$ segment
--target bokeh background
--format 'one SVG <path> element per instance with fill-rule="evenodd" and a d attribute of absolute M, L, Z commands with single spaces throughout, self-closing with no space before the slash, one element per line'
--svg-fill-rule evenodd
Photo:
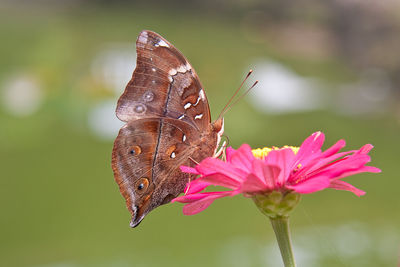
<path fill-rule="evenodd" d="M 100 266 L 281 266 L 281 260 L 269 222 L 256 208 L 251 201 L 241 196 L 216 201 L 209 209 L 195 216 L 182 216 L 181 204 L 165 205 L 151 212 L 137 229 L 129 229 L 129 215 L 114 179 L 110 164 L 113 141 L 121 124 L 115 117 L 114 111 L 117 99 L 123 90 L 135 66 L 135 41 L 142 28 L 159 32 L 185 54 L 201 78 L 215 119 L 251 67 L 255 71 L 246 88 L 256 79 L 260 81 L 256 88 L 226 114 L 226 132 L 233 148 L 247 142 L 254 147 L 291 144 L 297 145 L 314 131 L 321 130 L 327 135 L 325 148 L 342 138 L 346 140 L 348 149 L 355 149 L 367 143 L 374 144 L 371 164 L 384 170 L 381 174 L 361 174 L 345 180 L 368 192 L 361 199 L 348 192 L 329 190 L 305 196 L 291 218 L 292 232 L 298 266 L 397 266 L 400 249 L 399 151 L 400 147 L 400 3 L 395 0 L 376 1 L 372 0 L 300 0 L 295 2 L 287 0 L 120 1 L 24 1 L 2 0 L 0 7 L 0 266 L 67 267 Z"/>

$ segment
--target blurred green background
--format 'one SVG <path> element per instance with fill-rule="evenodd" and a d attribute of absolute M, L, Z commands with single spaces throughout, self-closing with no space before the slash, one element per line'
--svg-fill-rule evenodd
<path fill-rule="evenodd" d="M 254 147 L 291 144 L 297 145 L 314 131 L 321 130 L 327 135 L 325 148 L 342 138 L 346 139 L 348 149 L 355 149 L 367 143 L 374 144 L 371 164 L 384 170 L 381 174 L 361 174 L 345 180 L 368 192 L 360 199 L 348 192 L 329 190 L 305 196 L 291 218 L 292 233 L 298 266 L 394 266 L 398 263 L 400 247 L 399 180 L 398 174 L 400 119 L 399 97 L 400 81 L 400 4 L 396 1 L 317 1 L 310 0 L 292 1 L 252 0 L 184 1 L 9 1 L 0 1 L 0 183 L 0 266 L 45 266 L 66 267 L 89 266 L 282 266 L 272 230 L 267 219 L 259 213 L 251 201 L 241 196 L 216 201 L 209 209 L 195 216 L 182 216 L 181 204 L 171 204 L 160 207 L 149 214 L 137 229 L 129 229 L 129 215 L 114 179 L 110 164 L 113 141 L 120 126 L 114 115 L 115 104 L 135 66 L 135 41 L 142 28 L 156 31 L 165 37 L 186 55 L 203 81 L 214 119 L 250 69 L 255 69 L 249 83 L 259 78 L 260 82 L 250 95 L 236 105 L 225 115 L 226 131 L 233 148 L 247 142 Z"/>

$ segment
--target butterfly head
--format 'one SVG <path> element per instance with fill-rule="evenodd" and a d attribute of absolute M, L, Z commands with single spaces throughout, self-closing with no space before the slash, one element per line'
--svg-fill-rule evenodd
<path fill-rule="evenodd" d="M 222 117 L 212 123 L 212 129 L 215 134 L 216 132 L 217 140 L 215 149 L 213 155 L 215 156 L 220 154 L 220 150 L 219 147 L 224 131 L 224 118 Z"/>
<path fill-rule="evenodd" d="M 212 127 L 213 131 L 218 133 L 219 136 L 222 136 L 224 132 L 224 118 L 222 117 L 220 118 L 219 118 L 212 123 Z"/>

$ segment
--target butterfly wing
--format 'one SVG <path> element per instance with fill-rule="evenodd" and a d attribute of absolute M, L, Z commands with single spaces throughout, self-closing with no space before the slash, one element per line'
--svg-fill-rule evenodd
<path fill-rule="evenodd" d="M 216 140 L 209 143 L 203 141 L 203 135 L 188 123 L 180 120 L 167 118 L 148 118 L 135 120 L 122 127 L 115 141 L 112 156 L 112 165 L 115 178 L 120 188 L 121 193 L 126 200 L 126 204 L 132 216 L 131 227 L 137 226 L 147 213 L 153 209 L 168 202 L 182 193 L 187 182 L 194 177 L 180 171 L 179 165 L 192 165 L 194 161 L 200 161 L 204 158 L 212 155 L 215 148 Z"/>
<path fill-rule="evenodd" d="M 120 131 L 115 141 L 112 156 L 112 166 L 115 178 L 126 201 L 127 206 L 132 216 L 131 227 L 137 226 L 148 212 L 157 207 L 168 202 L 180 194 L 191 177 L 187 174 L 180 172 L 179 165 L 192 165 L 194 161 L 199 162 L 206 157 L 213 156 L 221 133 L 222 119 L 216 124 L 211 124 L 210 112 L 207 99 L 202 86 L 197 75 L 183 55 L 171 44 L 159 35 L 150 31 L 142 31 L 137 40 L 137 65 L 130 81 L 118 102 L 116 112 L 118 118 L 128 123 Z"/>
<path fill-rule="evenodd" d="M 138 119 L 153 117 L 166 117 L 178 119 L 185 121 L 192 125 L 199 130 L 205 129 L 211 122 L 210 112 L 208 103 L 204 90 L 196 73 L 182 53 L 178 51 L 175 47 L 162 37 L 156 33 L 149 31 L 142 31 L 139 36 L 136 43 L 137 53 L 137 63 L 136 68 L 124 92 L 118 102 L 116 112 L 119 119 L 126 122 Z"/>

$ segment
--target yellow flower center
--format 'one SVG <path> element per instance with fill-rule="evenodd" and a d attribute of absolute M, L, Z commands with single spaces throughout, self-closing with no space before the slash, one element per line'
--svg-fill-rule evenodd
<path fill-rule="evenodd" d="M 297 154 L 299 147 L 289 146 L 285 145 L 287 146 L 280 147 L 282 148 L 276 147 L 271 147 L 273 148 L 268 147 L 253 149 L 252 152 L 255 157 L 260 159 L 264 159 L 269 153 L 270 152 L 274 150 L 278 150 L 290 148 L 294 153 L 295 154 Z"/>

